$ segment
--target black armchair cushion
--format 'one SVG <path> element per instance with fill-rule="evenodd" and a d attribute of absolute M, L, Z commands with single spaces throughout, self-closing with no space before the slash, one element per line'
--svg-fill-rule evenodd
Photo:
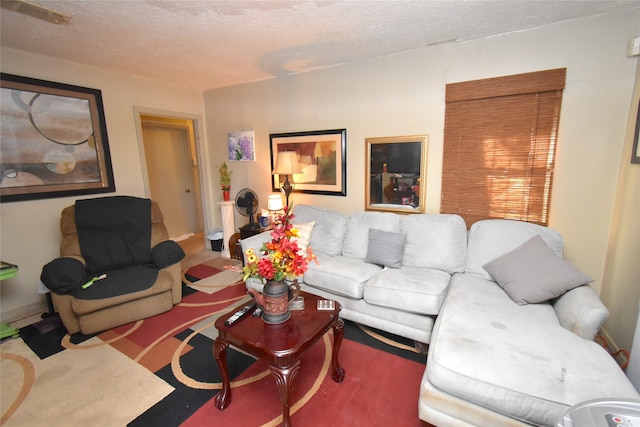
<path fill-rule="evenodd" d="M 40 280 L 51 291 L 58 294 L 74 294 L 78 292 L 86 281 L 86 276 L 85 267 L 82 262 L 76 259 L 63 257 L 55 259 L 44 266 L 41 272 Z"/>
<path fill-rule="evenodd" d="M 151 200 L 126 196 L 116 196 L 75 201 L 75 218 L 81 252 L 86 262 L 86 270 L 90 274 L 113 270 L 138 264 L 147 264 L 151 262 Z"/>
<path fill-rule="evenodd" d="M 74 296 L 76 299 L 89 300 L 96 300 L 108 298 L 146 290 L 154 285 L 158 277 L 159 271 L 156 267 L 145 265 L 136 265 L 104 273 L 106 278 L 98 280 L 88 287 L 77 292 Z M 92 274 L 88 279 L 95 277 Z"/>
<path fill-rule="evenodd" d="M 159 269 L 163 269 L 172 265 L 182 260 L 185 256 L 183 249 L 174 240 L 166 240 L 158 244 L 153 248 L 151 253 L 152 261 Z"/>

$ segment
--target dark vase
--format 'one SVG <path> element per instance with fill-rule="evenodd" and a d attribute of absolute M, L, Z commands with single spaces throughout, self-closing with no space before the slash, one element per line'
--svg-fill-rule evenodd
<path fill-rule="evenodd" d="M 289 301 L 297 296 L 300 289 L 297 281 L 290 285 L 287 284 L 283 281 L 267 281 L 261 294 L 251 288 L 249 292 L 256 300 L 257 304 L 260 305 L 263 311 L 262 315 L 262 319 L 265 323 L 272 324 L 277 324 L 285 322 L 290 318 Z"/>

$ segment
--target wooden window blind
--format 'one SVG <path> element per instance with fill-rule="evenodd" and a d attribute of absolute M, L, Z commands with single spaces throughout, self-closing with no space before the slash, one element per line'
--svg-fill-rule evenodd
<path fill-rule="evenodd" d="M 556 69 L 544 71 L 451 84 L 446 86 L 446 101 L 441 212 L 460 214 L 469 227 L 476 221 L 493 218 L 513 219 L 548 225 L 549 206 L 553 177 L 556 140 L 566 69 Z"/>

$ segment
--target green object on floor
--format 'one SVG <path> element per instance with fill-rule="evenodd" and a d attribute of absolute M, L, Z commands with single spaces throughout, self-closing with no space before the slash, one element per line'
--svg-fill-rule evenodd
<path fill-rule="evenodd" d="M 3 339 L 9 337 L 15 337 L 19 336 L 19 329 L 11 327 L 7 322 L 4 322 L 0 323 L 0 339 Z"/>

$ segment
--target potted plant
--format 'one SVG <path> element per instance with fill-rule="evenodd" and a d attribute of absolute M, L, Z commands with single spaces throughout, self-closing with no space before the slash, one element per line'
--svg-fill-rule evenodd
<path fill-rule="evenodd" d="M 230 201 L 230 186 L 232 170 L 231 172 L 225 162 L 224 162 L 218 167 L 220 175 L 220 183 L 223 194 L 224 201 Z"/>

